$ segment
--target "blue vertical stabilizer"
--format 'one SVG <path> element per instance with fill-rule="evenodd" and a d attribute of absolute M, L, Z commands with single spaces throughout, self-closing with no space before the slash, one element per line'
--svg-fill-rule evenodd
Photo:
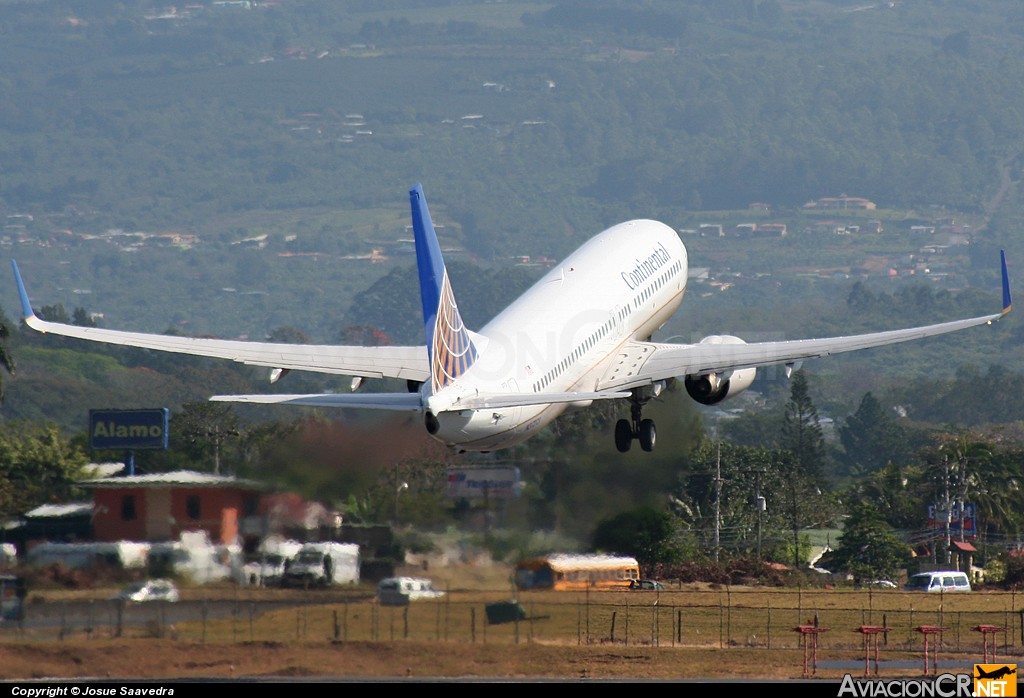
<path fill-rule="evenodd" d="M 477 351 L 463 323 L 456 304 L 429 211 L 421 185 L 417 183 L 410 191 L 410 201 L 426 340 L 430 361 L 432 389 L 436 393 L 462 375 L 473 363 L 477 357 Z"/>

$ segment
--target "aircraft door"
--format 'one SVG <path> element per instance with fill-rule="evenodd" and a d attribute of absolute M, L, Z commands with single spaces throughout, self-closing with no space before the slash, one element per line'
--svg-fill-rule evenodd
<path fill-rule="evenodd" d="M 612 312 L 611 318 L 616 337 L 622 337 L 625 331 L 625 324 L 623 318 L 624 313 L 622 307 L 617 305 Z"/>

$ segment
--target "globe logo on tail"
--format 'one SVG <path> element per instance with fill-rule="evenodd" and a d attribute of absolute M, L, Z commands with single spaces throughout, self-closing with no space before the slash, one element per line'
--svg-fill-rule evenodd
<path fill-rule="evenodd" d="M 454 298 L 446 272 L 443 279 L 433 334 L 431 351 L 432 363 L 432 386 L 434 393 L 449 385 L 466 372 L 476 359 L 477 353 L 463 322 Z"/>

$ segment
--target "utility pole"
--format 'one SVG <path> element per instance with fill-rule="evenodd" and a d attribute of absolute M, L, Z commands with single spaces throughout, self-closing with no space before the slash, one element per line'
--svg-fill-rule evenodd
<path fill-rule="evenodd" d="M 717 442 L 716 472 L 715 483 L 715 517 L 714 540 L 714 561 L 719 562 L 720 546 L 720 505 L 722 484 L 721 471 L 721 461 L 720 442 Z"/>
<path fill-rule="evenodd" d="M 395 489 L 393 511 L 393 526 L 397 527 L 399 515 L 399 496 L 403 491 L 409 488 L 408 482 L 402 481 L 396 485 Z"/>
<path fill-rule="evenodd" d="M 761 495 L 761 476 L 764 471 L 759 470 L 755 471 L 755 505 L 757 512 L 757 558 L 759 562 L 762 560 L 762 515 L 766 507 L 764 498 Z"/>
<path fill-rule="evenodd" d="M 952 505 L 950 493 L 950 485 L 949 464 L 948 457 L 944 457 L 944 486 L 945 528 L 945 564 L 947 569 L 951 562 L 951 534 L 952 512 Z"/>

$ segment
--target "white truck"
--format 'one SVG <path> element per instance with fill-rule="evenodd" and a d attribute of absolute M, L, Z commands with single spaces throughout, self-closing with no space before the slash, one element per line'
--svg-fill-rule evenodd
<path fill-rule="evenodd" d="M 350 543 L 324 542 L 305 543 L 287 563 L 282 580 L 282 586 L 295 587 L 327 586 L 358 583 L 360 578 L 359 545 Z"/>
<path fill-rule="evenodd" d="M 256 553 L 249 562 L 244 565 L 245 581 L 248 585 L 263 587 L 281 587 L 284 573 L 288 562 L 302 549 L 302 543 L 294 540 L 270 538 L 263 541 Z"/>

